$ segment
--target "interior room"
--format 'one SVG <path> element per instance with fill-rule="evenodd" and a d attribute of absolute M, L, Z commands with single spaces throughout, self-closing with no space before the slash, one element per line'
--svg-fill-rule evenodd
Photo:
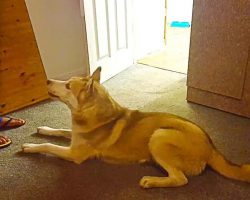
<path fill-rule="evenodd" d="M 0 186 L 0 199 L 7 200 L 38 199 L 53 199 L 142 200 L 152 199 L 163 200 L 202 199 L 207 200 L 250 199 L 250 184 L 246 181 L 233 180 L 224 176 L 230 172 L 232 177 L 240 176 L 249 181 L 249 165 L 242 165 L 250 162 L 250 58 L 249 53 L 250 41 L 249 34 L 250 4 L 248 0 L 237 1 L 231 0 L 177 1 L 182 3 L 174 4 L 172 0 L 69 0 L 1 0 L 0 5 Z M 179 187 L 166 187 L 147 189 L 140 186 L 140 179 L 145 176 L 155 176 L 161 180 L 167 180 L 172 175 L 157 163 L 153 162 L 125 164 L 110 164 L 96 158 L 76 163 L 58 157 L 45 152 L 49 142 L 64 149 L 71 148 L 72 141 L 67 137 L 57 137 L 65 136 L 68 129 L 85 122 L 74 118 L 73 108 L 76 100 L 69 106 L 52 98 L 61 99 L 48 92 L 52 91 L 49 85 L 55 80 L 67 80 L 71 77 L 80 77 L 81 81 L 90 80 L 84 86 L 88 88 L 86 96 L 91 96 L 97 87 L 91 88 L 94 84 L 106 88 L 107 92 L 117 107 L 133 112 L 168 113 L 181 120 L 186 119 L 185 125 L 192 122 L 202 128 L 211 140 L 213 145 L 226 159 L 221 161 L 223 170 L 217 170 L 207 165 L 203 172 L 197 176 L 188 176 L 188 183 Z M 53 136 L 38 133 L 44 126 L 66 131 L 62 135 Z M 25 152 L 26 145 L 31 148 L 43 143 L 43 154 Z M 90 140 L 83 135 L 74 141 L 83 141 L 91 147 Z M 63 91 L 68 91 L 72 87 L 66 82 L 58 82 L 64 84 Z M 77 104 L 83 98 L 78 87 Z M 94 76 L 101 66 L 101 78 Z M 97 104 L 101 110 L 106 108 L 104 102 Z M 148 119 L 148 125 L 140 131 L 146 131 L 152 121 Z M 131 119 L 131 123 L 136 122 L 136 117 Z M 194 137 L 185 137 L 187 142 Z M 238 174 L 238 169 L 246 171 Z M 132 136 L 133 145 L 137 146 Z M 192 147 L 198 146 L 194 141 Z M 175 15 L 178 10 L 180 15 Z"/>

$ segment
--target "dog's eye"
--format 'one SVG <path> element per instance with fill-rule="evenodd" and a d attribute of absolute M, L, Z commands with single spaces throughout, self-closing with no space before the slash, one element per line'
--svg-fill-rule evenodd
<path fill-rule="evenodd" d="M 68 83 L 64 86 L 68 89 L 70 89 L 70 84 Z"/>

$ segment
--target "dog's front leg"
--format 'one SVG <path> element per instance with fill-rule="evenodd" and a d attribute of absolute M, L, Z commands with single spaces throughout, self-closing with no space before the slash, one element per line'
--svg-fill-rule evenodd
<path fill-rule="evenodd" d="M 22 145 L 23 152 L 28 153 L 47 153 L 52 154 L 61 158 L 68 160 L 74 161 L 71 155 L 71 151 L 69 147 L 65 147 L 56 145 L 50 143 L 36 144 L 27 143 Z"/>
<path fill-rule="evenodd" d="M 71 136 L 72 130 L 66 129 L 56 129 L 45 126 L 42 126 L 37 128 L 37 133 L 44 135 L 52 136 L 56 136 L 61 137 L 71 138 Z"/>
<path fill-rule="evenodd" d="M 84 161 L 91 157 L 93 157 L 97 154 L 96 153 L 90 146 L 81 146 L 81 149 L 56 145 L 50 143 L 36 144 L 26 143 L 28 144 L 23 144 L 22 148 L 24 153 L 48 153 L 66 160 L 72 161 L 79 164 Z"/>

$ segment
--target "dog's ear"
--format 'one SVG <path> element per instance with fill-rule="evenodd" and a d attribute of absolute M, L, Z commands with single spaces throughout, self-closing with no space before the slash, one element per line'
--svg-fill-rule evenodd
<path fill-rule="evenodd" d="M 91 77 L 87 83 L 86 87 L 86 91 L 89 93 L 92 93 L 94 90 L 94 85 L 93 87 L 94 83 L 94 79 L 92 78 Z"/>
<path fill-rule="evenodd" d="M 93 73 L 91 77 L 91 80 L 92 78 L 95 82 L 96 81 L 100 83 L 101 73 L 101 67 L 99 66 Z"/>

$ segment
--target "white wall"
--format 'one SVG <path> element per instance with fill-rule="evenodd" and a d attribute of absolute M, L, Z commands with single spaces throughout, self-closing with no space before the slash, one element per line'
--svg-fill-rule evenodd
<path fill-rule="evenodd" d="M 164 27 L 165 5 L 165 0 L 133 0 L 133 20 L 134 24 L 133 25 L 134 55 L 136 60 L 145 56 L 150 53 L 158 50 L 164 47 Z"/>
<path fill-rule="evenodd" d="M 65 79 L 73 75 L 83 75 L 88 72 L 87 65 L 88 61 L 87 56 L 86 33 L 84 28 L 80 11 L 80 0 L 25 0 L 28 10 L 35 35 L 42 60 L 46 73 L 49 78 L 54 78 Z"/>
<path fill-rule="evenodd" d="M 186 21 L 191 23 L 192 15 L 193 0 L 167 0 L 167 22 L 169 23 L 172 21 Z"/>

